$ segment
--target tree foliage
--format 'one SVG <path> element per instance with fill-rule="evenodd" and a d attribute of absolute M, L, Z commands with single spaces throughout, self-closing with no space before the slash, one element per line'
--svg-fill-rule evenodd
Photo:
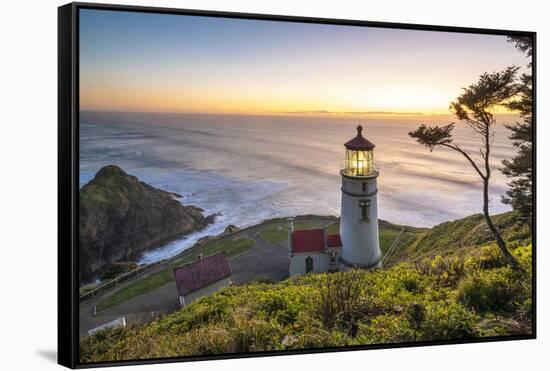
<path fill-rule="evenodd" d="M 532 57 L 533 41 L 531 37 L 529 36 L 509 36 L 508 38 L 508 42 L 513 43 L 514 43 L 516 48 L 522 52 L 526 53 L 527 57 Z"/>
<path fill-rule="evenodd" d="M 452 134 L 454 123 L 442 126 L 428 126 L 424 124 L 408 134 L 431 151 L 438 146 L 449 148 L 461 154 L 471 165 L 483 181 L 483 212 L 486 222 L 494 237 L 504 257 L 511 266 L 515 268 L 519 267 L 517 262 L 507 249 L 506 244 L 497 228 L 494 224 L 489 213 L 489 185 L 492 169 L 490 162 L 491 145 L 494 137 L 494 128 L 496 120 L 492 112 L 495 107 L 509 104 L 517 94 L 516 75 L 519 67 L 511 66 L 502 71 L 482 74 L 477 82 L 464 89 L 462 93 L 455 101 L 450 104 L 450 109 L 460 121 L 466 125 L 481 139 L 482 145 L 479 150 L 482 161 L 477 160 L 458 144 L 454 143 Z"/>
<path fill-rule="evenodd" d="M 533 101 L 532 75 L 528 73 L 523 73 L 516 85 L 516 96 L 505 105 L 509 110 L 518 112 L 522 118 L 522 122 L 517 122 L 513 124 L 505 126 L 512 132 L 509 137 L 518 149 L 517 155 L 510 160 L 505 160 L 502 162 L 504 166 L 501 170 L 504 174 L 512 179 L 508 184 L 510 188 L 502 199 L 504 203 L 511 205 L 513 209 L 519 211 L 529 226 L 531 224 L 533 207 L 532 192 L 532 175 L 533 171 L 532 160 L 533 156 L 532 149 L 533 127 L 532 123 Z M 528 57 L 532 57 L 533 46 L 531 37 L 522 37 L 515 36 L 507 38 L 509 42 L 514 43 L 516 48 L 527 55 Z M 531 68 L 532 64 L 530 61 L 527 68 Z"/>

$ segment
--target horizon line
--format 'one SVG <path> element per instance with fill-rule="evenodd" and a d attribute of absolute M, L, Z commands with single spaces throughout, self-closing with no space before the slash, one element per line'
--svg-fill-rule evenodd
<path fill-rule="evenodd" d="M 323 116 L 372 116 L 401 117 L 408 116 L 419 117 L 442 116 L 455 116 L 450 112 L 445 113 L 429 112 L 415 112 L 383 111 L 340 111 L 318 110 L 290 111 L 256 112 L 209 112 L 177 111 L 139 111 L 116 109 L 96 109 L 80 108 L 78 112 L 85 113 L 107 113 L 158 114 L 170 114 L 175 115 L 179 114 L 186 115 L 214 115 L 221 116 L 225 115 L 234 116 L 274 116 L 297 115 L 312 116 L 316 115 Z M 494 113 L 498 116 L 517 116 L 517 114 L 511 112 L 501 113 Z"/>

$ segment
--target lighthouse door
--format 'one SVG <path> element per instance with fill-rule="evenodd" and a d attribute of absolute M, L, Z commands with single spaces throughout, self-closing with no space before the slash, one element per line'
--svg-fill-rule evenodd
<path fill-rule="evenodd" d="M 306 273 L 312 272 L 313 270 L 313 258 L 310 256 L 309 256 L 305 259 Z"/>

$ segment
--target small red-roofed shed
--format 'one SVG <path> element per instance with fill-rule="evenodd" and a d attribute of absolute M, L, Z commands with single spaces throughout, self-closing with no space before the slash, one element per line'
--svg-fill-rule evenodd
<path fill-rule="evenodd" d="M 226 254 L 222 252 L 208 257 L 203 257 L 199 255 L 198 259 L 194 262 L 174 269 L 174 276 L 180 300 L 180 304 L 183 306 L 200 297 L 206 295 L 231 284 L 231 269 Z"/>

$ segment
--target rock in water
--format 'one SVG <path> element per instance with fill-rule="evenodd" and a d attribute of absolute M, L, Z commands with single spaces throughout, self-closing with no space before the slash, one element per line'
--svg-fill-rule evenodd
<path fill-rule="evenodd" d="M 203 228 L 214 221 L 215 215 L 205 217 L 202 209 L 194 206 L 184 206 L 177 199 L 179 195 L 158 189 L 138 180 L 135 176 L 128 175 L 120 167 L 109 165 L 99 170 L 95 177 L 80 190 L 79 233 L 79 261 L 81 282 L 94 278 L 100 268 L 112 262 L 130 260 L 138 256 L 145 251 L 166 242 Z"/>

